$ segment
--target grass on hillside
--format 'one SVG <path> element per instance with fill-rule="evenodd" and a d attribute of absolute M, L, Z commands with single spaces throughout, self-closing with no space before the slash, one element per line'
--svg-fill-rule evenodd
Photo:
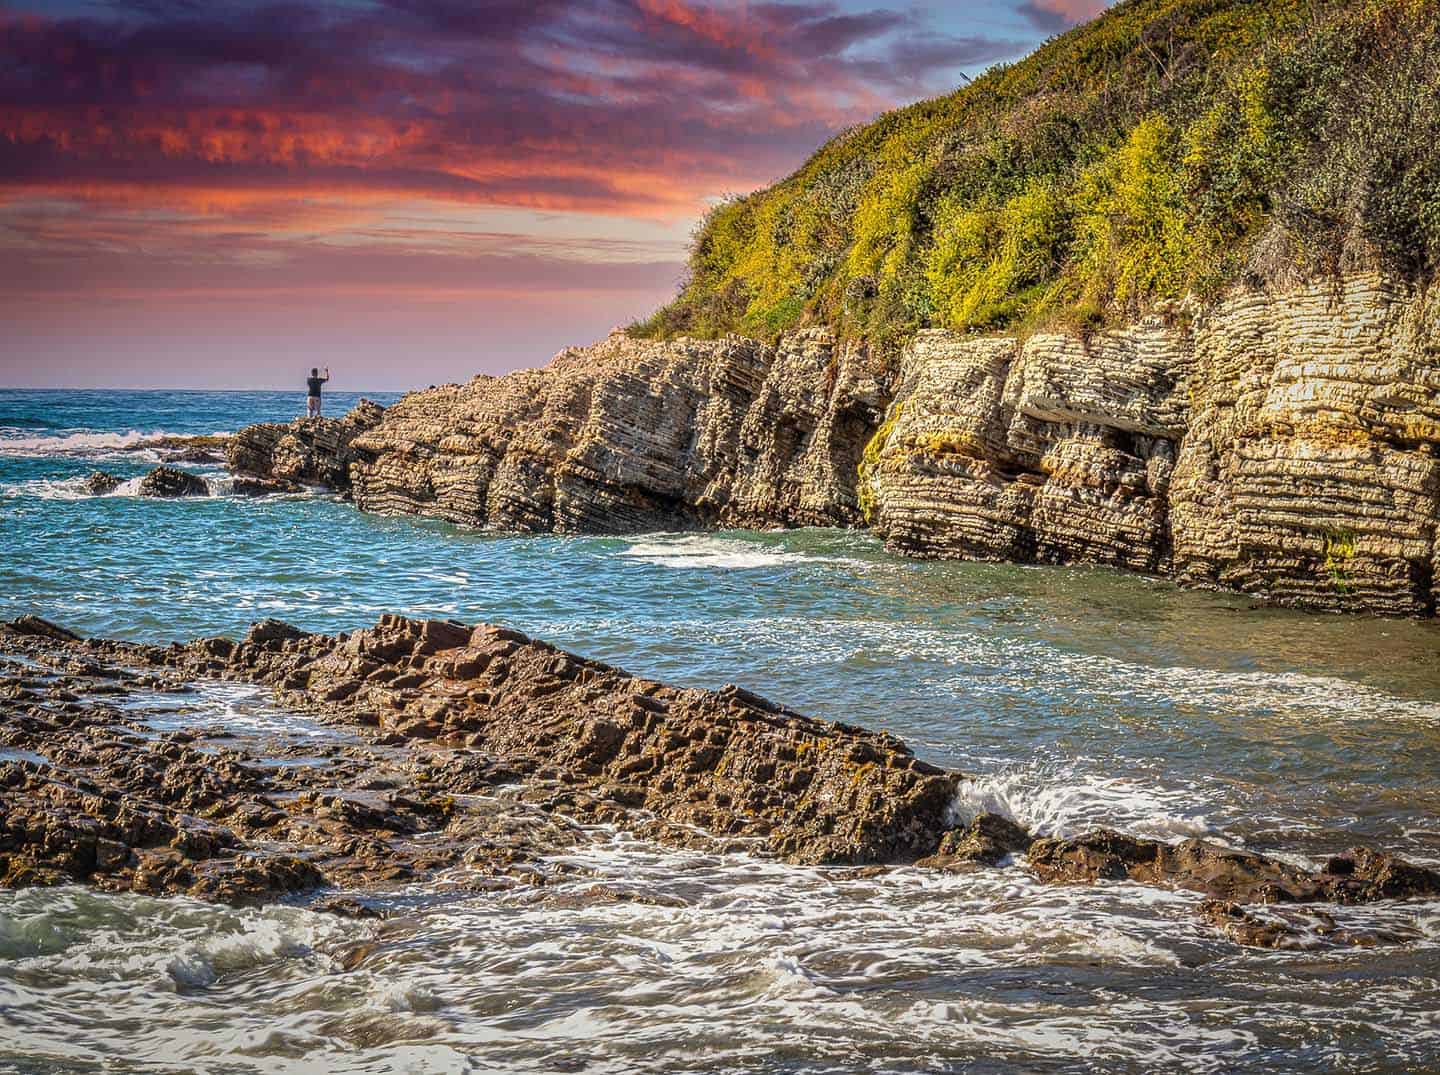
<path fill-rule="evenodd" d="M 952 95 L 897 110 L 829 142 L 792 176 L 773 187 L 716 205 L 695 233 L 687 281 L 676 299 L 630 332 L 645 337 L 748 335 L 767 338 L 816 322 L 885 346 L 931 325 L 972 332 L 1021 332 L 1062 324 L 1085 330 L 1128 320 L 1159 303 L 1193 293 L 1205 299 L 1239 278 L 1313 277 L 1359 263 L 1380 264 L 1415 278 L 1434 273 L 1440 254 L 1440 2 L 1421 0 L 1124 0 L 1099 19 L 1051 41 L 1021 63 L 996 69 Z"/>

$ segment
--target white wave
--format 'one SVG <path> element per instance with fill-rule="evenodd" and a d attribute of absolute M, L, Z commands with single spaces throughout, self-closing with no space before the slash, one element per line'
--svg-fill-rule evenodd
<path fill-rule="evenodd" d="M 684 569 L 696 568 L 726 570 L 741 570 L 809 563 L 858 563 L 840 558 L 807 554 L 774 547 L 757 542 L 702 534 L 677 536 L 657 536 L 638 540 L 617 555 L 623 558 L 637 560 L 665 567 Z"/>
<path fill-rule="evenodd" d="M 130 452 L 165 438 L 195 436 L 193 434 L 158 431 L 144 432 L 133 429 L 125 432 L 77 431 L 61 435 L 43 436 L 0 436 L 0 455 L 33 456 L 66 456 L 87 457 Z M 228 432 L 218 431 L 212 436 L 228 436 Z"/>
<path fill-rule="evenodd" d="M 139 497 L 143 475 L 121 481 L 114 489 L 104 493 L 95 493 L 89 488 L 87 475 L 60 479 L 32 479 L 0 484 L 0 497 L 12 499 L 34 499 L 54 501 L 76 501 L 90 499 Z M 222 484 L 207 478 L 208 496 L 223 495 L 227 490 Z"/>
<path fill-rule="evenodd" d="M 1178 839 L 1213 835 L 1213 825 L 1188 801 L 1194 792 L 1148 787 L 1129 780 L 1073 771 L 1050 773 L 1039 765 L 961 781 L 950 811 L 956 824 L 968 824 L 981 813 L 994 813 L 1012 819 L 1039 836 L 1072 836 L 1103 827 L 1156 839 Z"/>

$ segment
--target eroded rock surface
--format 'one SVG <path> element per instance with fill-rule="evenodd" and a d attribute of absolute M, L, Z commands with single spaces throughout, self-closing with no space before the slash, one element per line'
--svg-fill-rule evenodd
<path fill-rule="evenodd" d="M 394 743 L 433 742 L 480 752 L 520 774 L 558 778 L 611 800 L 619 811 L 638 810 L 721 835 L 750 838 L 790 861 L 810 863 L 909 862 L 935 849 L 945 828 L 944 816 L 955 789 L 956 776 L 915 759 L 903 743 L 888 735 L 807 718 L 733 686 L 720 691 L 674 688 L 577 657 L 503 628 L 386 617 L 374 629 L 337 637 L 307 634 L 273 620 L 257 624 L 242 643 L 213 638 L 173 648 L 58 640 L 37 624 L 18 623 L 7 630 L 79 654 L 163 669 L 171 674 L 231 678 L 274 686 L 288 706 L 311 708 L 389 736 Z"/>
<path fill-rule="evenodd" d="M 247 427 L 231 437 L 226 446 L 226 460 L 230 470 L 242 480 L 277 482 L 269 487 L 246 485 L 245 492 L 249 495 L 292 489 L 306 485 L 318 485 L 340 490 L 350 488 L 352 464 L 360 458 L 353 445 L 355 438 L 378 425 L 385 409 L 370 400 L 363 400 L 342 418 L 297 419 L 289 423 L 263 423 Z"/>
<path fill-rule="evenodd" d="M 84 639 L 33 616 L 0 627 L 0 886 L 81 880 L 105 888 L 246 902 L 329 888 L 367 894 L 418 880 L 480 888 L 540 885 L 572 868 L 551 855 L 596 837 L 585 825 L 615 825 L 670 845 L 771 853 L 797 863 L 852 865 L 845 878 L 905 863 L 954 871 L 1023 865 L 1039 881 L 1058 884 L 1122 881 L 1190 890 L 1208 897 L 1196 912 L 1240 943 L 1277 947 L 1396 942 L 1410 937 L 1339 925 L 1323 906 L 1440 896 L 1440 873 L 1370 849 L 1352 848 L 1311 872 L 1277 859 L 1194 840 L 1171 844 L 1102 831 L 1079 837 L 1037 839 L 1012 820 L 989 813 L 955 829 L 949 820 L 959 775 L 924 764 L 891 736 L 804 717 L 734 687 L 713 691 L 671 688 L 561 651 L 504 628 L 384 616 L 375 628 L 335 637 L 311 634 L 274 619 L 256 624 L 241 642 L 219 638 L 163 647 Z M 195 684 L 228 680 L 269 685 L 287 714 L 309 713 L 335 733 L 277 730 L 146 723 L 157 693 L 175 695 L 175 717 Z M 344 913 L 367 913 L 366 899 L 330 894 L 324 904 Z"/>
<path fill-rule="evenodd" d="M 1290 291 L 1237 293 L 1208 309 L 1156 316 L 1130 329 L 1089 338 L 1044 334 L 1025 341 L 968 338 L 940 331 L 922 333 L 905 352 L 895 401 L 868 458 L 862 492 L 873 504 L 874 528 L 893 549 L 918 556 L 1097 564 L 1176 576 L 1185 583 L 1232 588 L 1304 608 L 1431 616 L 1435 612 L 1440 476 L 1434 451 L 1440 443 L 1440 298 L 1377 276 L 1361 275 Z"/>
<path fill-rule="evenodd" d="M 594 347 L 564 351 L 547 367 L 413 393 L 389 407 L 382 422 L 354 442 L 361 457 L 353 469 L 354 501 L 364 510 L 428 515 L 459 523 L 528 532 L 615 532 L 711 526 L 763 527 L 852 524 L 859 519 L 854 487 L 860 456 L 888 398 L 864 347 L 839 345 L 819 331 L 790 335 L 777 348 L 737 337 L 716 341 L 638 342 L 618 333 Z"/>

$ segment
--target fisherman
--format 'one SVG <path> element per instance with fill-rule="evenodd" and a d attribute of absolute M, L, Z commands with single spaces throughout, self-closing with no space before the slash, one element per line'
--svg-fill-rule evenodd
<path fill-rule="evenodd" d="M 322 385 L 330 379 L 330 370 L 326 367 L 324 377 L 319 376 L 319 368 L 312 368 L 307 383 L 308 388 L 307 411 L 307 418 L 316 418 L 321 417 L 322 405 Z"/>

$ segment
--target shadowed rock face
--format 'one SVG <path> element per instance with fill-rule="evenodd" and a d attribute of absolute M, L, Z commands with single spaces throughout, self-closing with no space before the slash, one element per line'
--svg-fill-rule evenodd
<path fill-rule="evenodd" d="M 169 499 L 185 497 L 208 496 L 210 490 L 207 482 L 200 476 L 168 466 L 161 466 L 147 474 L 141 480 L 138 492 L 143 496 Z"/>

